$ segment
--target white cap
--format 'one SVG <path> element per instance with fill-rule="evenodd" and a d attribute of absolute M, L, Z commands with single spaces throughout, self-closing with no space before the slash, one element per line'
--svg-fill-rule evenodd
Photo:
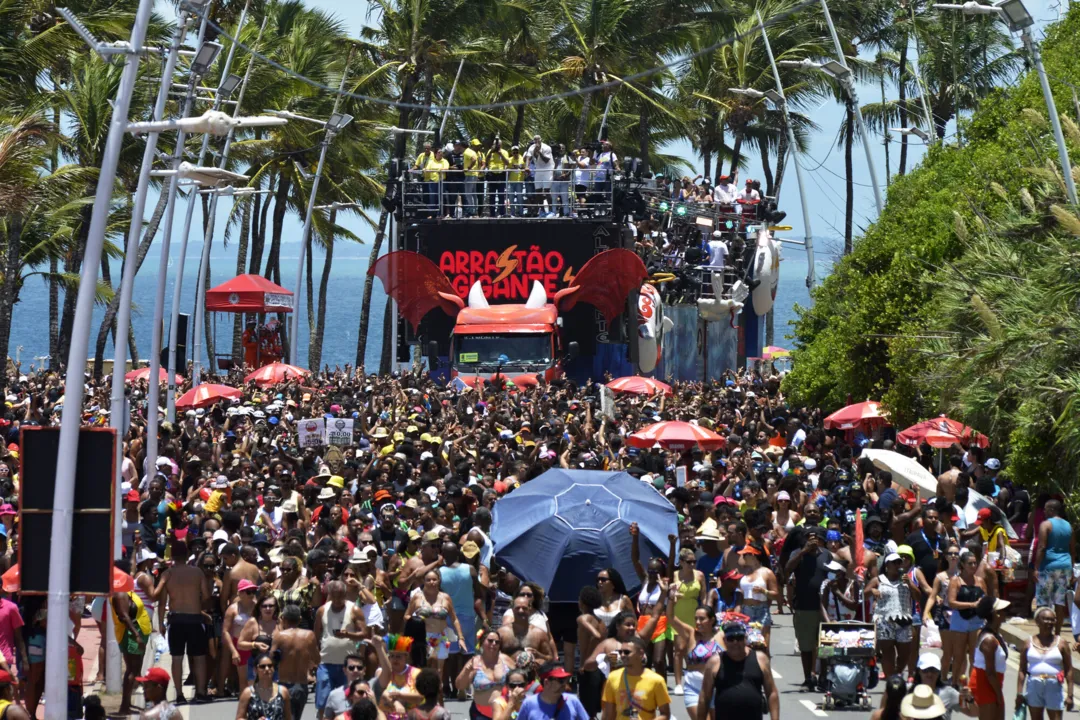
<path fill-rule="evenodd" d="M 148 560 L 155 560 L 159 557 L 151 550 L 145 546 L 140 548 L 137 557 L 137 565 Z"/>
<path fill-rule="evenodd" d="M 901 561 L 902 559 L 900 555 L 895 552 L 891 552 L 886 555 L 883 562 L 885 564 L 895 561 Z"/>
<path fill-rule="evenodd" d="M 831 560 L 830 562 L 826 563 L 824 567 L 829 570 L 836 572 L 841 571 L 845 569 L 843 565 L 835 560 Z"/>
<path fill-rule="evenodd" d="M 807 458 L 804 463 L 804 468 L 807 470 L 816 470 L 817 466 L 816 460 L 812 458 Z"/>
<path fill-rule="evenodd" d="M 925 652 L 919 656 L 917 668 L 921 670 L 926 669 L 935 669 L 940 672 L 942 667 L 940 657 L 933 653 L 929 652 Z"/>
<path fill-rule="evenodd" d="M 986 461 L 985 466 L 988 469 L 993 470 L 997 470 L 1001 468 L 1001 463 L 999 459 L 995 458 L 991 458 Z"/>

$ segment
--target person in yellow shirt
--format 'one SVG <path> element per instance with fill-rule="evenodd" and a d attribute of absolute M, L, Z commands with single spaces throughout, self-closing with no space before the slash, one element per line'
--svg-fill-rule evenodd
<path fill-rule="evenodd" d="M 509 171 L 507 175 L 508 183 L 508 193 L 510 202 L 511 214 L 516 217 L 520 216 L 523 208 L 524 200 L 525 160 L 518 145 L 513 145 L 509 154 L 507 164 Z"/>
<path fill-rule="evenodd" d="M 443 152 L 441 148 L 435 151 L 433 155 L 428 161 L 424 168 L 423 177 L 428 206 L 437 214 L 440 210 L 440 185 L 443 181 L 446 173 L 450 169 L 449 161 L 443 157 Z M 446 205 L 445 201 L 441 204 Z"/>
<path fill-rule="evenodd" d="M 506 213 L 506 171 L 509 166 L 511 156 L 503 149 L 499 138 L 495 138 L 486 155 L 487 179 L 487 195 L 485 203 L 489 208 L 489 214 L 492 218 L 496 216 L 503 217 Z"/>
<path fill-rule="evenodd" d="M 612 670 L 604 686 L 602 697 L 602 720 L 617 720 L 623 718 L 635 718 L 639 720 L 667 720 L 671 717 L 670 698 L 664 677 L 645 667 L 647 644 L 640 637 L 634 636 L 629 642 L 621 644 L 619 652 L 623 667 Z"/>
<path fill-rule="evenodd" d="M 434 157 L 434 153 L 431 142 L 424 142 L 423 150 L 415 159 L 406 188 L 406 203 L 414 203 L 426 210 L 432 207 L 430 196 L 427 192 L 427 187 L 421 175 L 429 163 Z"/>
<path fill-rule="evenodd" d="M 231 489 L 227 478 L 223 475 L 219 475 L 216 479 L 211 482 L 211 491 L 204 507 L 206 513 L 211 514 L 219 513 L 228 508 L 231 504 Z"/>
<path fill-rule="evenodd" d="M 465 151 L 463 157 L 464 179 L 464 216 L 469 217 L 475 217 L 477 213 L 478 198 L 477 188 L 481 181 L 480 177 L 484 158 L 482 145 L 479 139 L 474 138 L 470 141 L 470 145 Z"/>

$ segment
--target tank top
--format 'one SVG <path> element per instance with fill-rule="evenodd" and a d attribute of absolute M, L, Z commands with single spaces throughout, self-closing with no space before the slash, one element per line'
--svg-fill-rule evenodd
<path fill-rule="evenodd" d="M 733 661 L 727 653 L 721 653 L 720 657 L 721 665 L 715 680 L 714 703 L 716 708 L 723 708 L 725 717 L 760 717 L 762 713 L 762 704 L 764 680 L 762 671 L 757 659 L 757 652 L 751 650 L 743 661 Z"/>
<path fill-rule="evenodd" d="M 647 607 L 655 606 L 660 600 L 661 589 L 658 583 L 652 591 L 648 591 L 648 583 L 643 584 L 638 600 L 639 606 L 643 611 Z"/>
<path fill-rule="evenodd" d="M 679 582 L 678 591 L 681 596 L 675 605 L 674 611 L 676 616 L 681 618 L 692 616 L 694 612 L 700 604 L 701 585 L 696 576 L 689 582 Z"/>
<path fill-rule="evenodd" d="M 1007 655 L 1002 646 L 1001 640 L 999 638 L 995 654 L 995 669 L 997 673 L 1005 673 Z M 977 644 L 981 644 L 984 635 L 987 634 L 986 631 L 980 631 L 974 654 L 974 667 L 981 670 L 986 671 L 985 658 L 984 654 Z"/>
<path fill-rule="evenodd" d="M 156 607 L 156 603 L 145 591 L 138 583 L 138 578 L 144 575 L 149 576 L 152 587 L 154 584 L 154 578 L 144 571 L 136 574 L 135 578 L 135 593 L 142 602 L 147 611 L 152 613 Z"/>
<path fill-rule="evenodd" d="M 1056 676 L 1063 671 L 1063 660 L 1059 645 L 1056 637 L 1051 648 L 1045 649 L 1038 648 L 1034 642 L 1035 638 L 1032 638 L 1032 642 L 1028 650 L 1028 674 L 1032 676 Z"/>
<path fill-rule="evenodd" d="M 1070 552 L 1070 542 L 1072 534 L 1072 528 L 1067 521 L 1059 517 L 1049 518 L 1051 525 L 1043 559 L 1038 570 L 1042 571 L 1055 570 L 1069 570 L 1072 564 Z"/>
<path fill-rule="evenodd" d="M 464 563 L 460 563 L 455 567 L 442 566 L 439 570 L 441 578 L 442 590 L 450 596 L 456 612 L 465 617 L 472 617 L 474 604 L 473 584 L 470 566 Z"/>
<path fill-rule="evenodd" d="M 764 581 L 757 581 L 752 578 L 744 576 L 740 581 L 740 590 L 743 596 L 744 600 L 751 600 L 757 602 L 766 601 L 768 597 L 766 590 L 766 585 Z"/>
<path fill-rule="evenodd" d="M 284 702 L 281 692 L 281 686 L 274 685 L 273 696 L 269 701 L 265 701 L 260 697 L 256 687 L 251 687 L 251 696 L 248 703 L 246 716 L 248 720 L 284 720 Z"/>
<path fill-rule="evenodd" d="M 593 614 L 603 622 L 606 627 L 609 627 L 611 623 L 621 610 L 618 605 L 615 610 L 608 611 L 601 607 L 594 609 Z"/>
<path fill-rule="evenodd" d="M 229 631 L 234 640 L 238 639 L 244 628 L 252 616 L 252 614 L 241 611 L 238 603 L 236 613 L 231 627 Z"/>
<path fill-rule="evenodd" d="M 345 601 L 343 609 L 339 611 L 334 611 L 328 602 L 322 610 L 322 631 L 320 656 L 322 664 L 333 665 L 345 664 L 346 656 L 356 648 L 356 641 L 346 638 L 338 638 L 334 636 L 335 631 L 342 630 L 353 632 L 357 630 L 352 620 L 352 613 L 355 606 L 351 601 Z M 345 618 L 350 618 L 349 622 L 345 624 Z"/>
<path fill-rule="evenodd" d="M 911 616 L 912 600 L 909 588 L 902 577 L 893 583 L 882 573 L 879 577 L 881 594 L 877 601 L 874 612 L 874 617 L 889 620 L 910 620 Z"/>
<path fill-rule="evenodd" d="M 688 665 L 703 664 L 713 656 L 723 652 L 721 646 L 710 638 L 709 640 L 702 642 L 697 642 L 692 649 L 689 650 L 685 659 Z"/>

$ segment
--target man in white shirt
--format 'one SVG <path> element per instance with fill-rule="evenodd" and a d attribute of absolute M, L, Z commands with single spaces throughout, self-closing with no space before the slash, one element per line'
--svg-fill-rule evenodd
<path fill-rule="evenodd" d="M 553 177 L 554 163 L 551 147 L 543 143 L 540 135 L 535 135 L 531 144 L 524 154 L 527 165 L 531 159 L 533 168 L 533 181 L 536 194 L 534 203 L 536 216 L 546 216 L 544 206 L 549 197 Z"/>
<path fill-rule="evenodd" d="M 713 194 L 714 202 L 719 205 L 734 205 L 737 199 L 738 191 L 734 183 L 734 178 L 726 175 L 721 175 L 718 180 L 717 184 L 713 190 Z"/>
<path fill-rule="evenodd" d="M 753 179 L 747 178 L 744 189 L 738 194 L 737 201 L 742 205 L 747 205 L 761 201 L 760 200 L 760 194 L 752 187 Z"/>
<path fill-rule="evenodd" d="M 726 262 L 726 258 L 729 253 L 729 249 L 727 243 L 723 241 L 721 231 L 714 231 L 711 238 L 708 242 L 709 259 L 708 266 L 713 269 L 722 270 L 725 266 Z"/>

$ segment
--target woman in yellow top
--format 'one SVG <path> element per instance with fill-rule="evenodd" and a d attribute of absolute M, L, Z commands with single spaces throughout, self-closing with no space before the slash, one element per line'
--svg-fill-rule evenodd
<path fill-rule="evenodd" d="M 143 659 L 148 638 L 152 631 L 152 622 L 142 601 L 135 592 L 112 594 L 111 604 L 116 635 L 124 660 L 125 668 L 122 687 L 122 700 L 119 711 L 122 715 L 132 713 L 131 698 L 137 676 L 141 675 Z"/>
<path fill-rule="evenodd" d="M 507 177 L 508 183 L 508 192 L 512 217 L 521 217 L 524 201 L 524 186 L 526 162 L 518 145 L 514 145 L 508 155 L 507 164 L 509 171 Z"/>
<path fill-rule="evenodd" d="M 442 148 L 436 150 L 426 163 L 423 169 L 423 178 L 428 207 L 434 212 L 440 212 L 440 198 L 439 185 L 449 168 L 449 161 L 443 157 Z"/>
<path fill-rule="evenodd" d="M 695 552 L 689 548 L 684 548 L 680 551 L 678 571 L 672 584 L 676 589 L 676 599 L 673 609 L 673 614 L 684 626 L 695 627 L 695 612 L 702 604 L 703 590 L 707 590 L 707 584 L 703 572 L 695 569 Z M 688 644 L 689 636 L 676 634 L 675 640 L 674 661 L 675 695 L 683 694 L 683 661 L 689 649 Z"/>
<path fill-rule="evenodd" d="M 502 148 L 500 138 L 496 138 L 486 156 L 487 178 L 487 195 L 484 203 L 489 207 L 488 213 L 491 217 L 500 216 L 505 216 L 507 203 L 506 192 L 506 172 L 510 163 L 510 155 Z"/>

